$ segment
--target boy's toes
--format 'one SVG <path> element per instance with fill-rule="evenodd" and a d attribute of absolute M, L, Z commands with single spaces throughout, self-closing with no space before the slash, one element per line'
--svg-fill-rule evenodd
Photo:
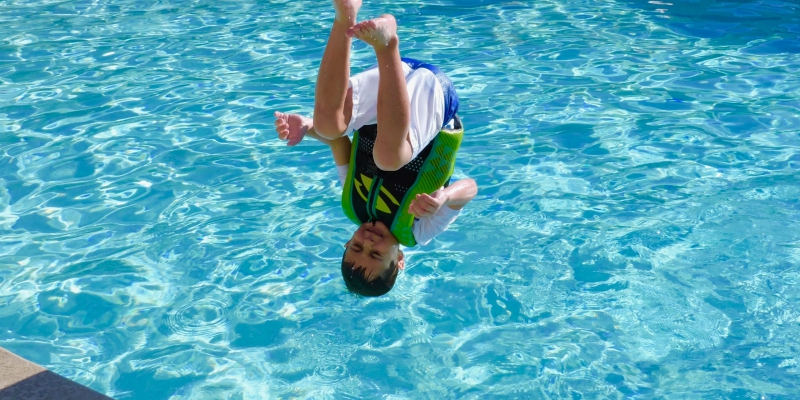
<path fill-rule="evenodd" d="M 362 34 L 362 28 L 361 24 L 357 24 L 346 31 L 346 36 L 350 38 L 355 37 L 356 37 L 361 34 Z"/>
<path fill-rule="evenodd" d="M 360 23 L 354 30 L 354 36 L 360 39 L 361 39 L 371 31 L 372 29 L 368 23 L 372 21 L 365 21 L 367 22 Z"/>

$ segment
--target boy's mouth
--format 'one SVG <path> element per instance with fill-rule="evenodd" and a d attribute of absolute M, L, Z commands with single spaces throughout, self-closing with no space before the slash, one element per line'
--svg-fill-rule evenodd
<path fill-rule="evenodd" d="M 367 227 L 364 229 L 369 232 L 376 236 L 383 237 L 383 235 L 377 228 L 373 227 Z"/>

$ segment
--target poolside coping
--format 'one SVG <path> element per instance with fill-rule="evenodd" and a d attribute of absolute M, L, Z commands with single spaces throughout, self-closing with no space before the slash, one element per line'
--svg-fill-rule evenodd
<path fill-rule="evenodd" d="M 111 400 L 111 398 L 63 377 L 18 356 L 0 347 L 0 400 Z"/>

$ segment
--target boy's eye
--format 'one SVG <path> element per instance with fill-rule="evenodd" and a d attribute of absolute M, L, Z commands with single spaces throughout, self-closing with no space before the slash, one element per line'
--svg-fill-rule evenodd
<path fill-rule="evenodd" d="M 369 255 L 373 258 L 377 260 L 378 260 L 382 259 L 380 258 L 380 254 L 376 252 L 373 252 Z"/>

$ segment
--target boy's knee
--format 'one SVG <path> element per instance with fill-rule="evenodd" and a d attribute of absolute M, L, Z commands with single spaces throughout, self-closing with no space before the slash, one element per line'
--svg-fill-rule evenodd
<path fill-rule="evenodd" d="M 315 112 L 313 119 L 313 124 L 315 132 L 324 138 L 332 140 L 342 136 L 347 126 L 343 127 L 336 119 L 336 117 L 327 116 L 324 114 Z"/>
<path fill-rule="evenodd" d="M 384 171 L 394 171 L 398 170 L 404 166 L 403 160 L 401 159 L 400 155 L 395 152 L 378 151 L 376 148 L 373 152 L 373 158 L 377 167 Z"/>

